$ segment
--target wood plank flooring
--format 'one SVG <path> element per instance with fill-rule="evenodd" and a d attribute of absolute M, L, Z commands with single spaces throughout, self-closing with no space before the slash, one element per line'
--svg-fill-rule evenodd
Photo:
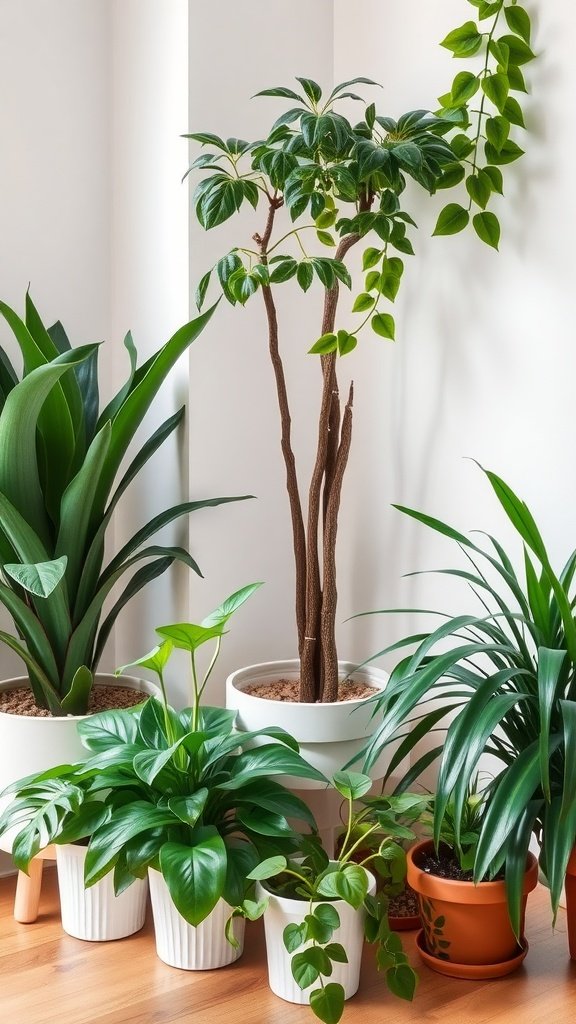
<path fill-rule="evenodd" d="M 60 926 L 57 887 L 53 869 L 46 870 L 38 922 L 31 925 L 17 924 L 12 918 L 15 878 L 0 878 L 0 1021 L 4 1024 L 180 1024 L 310 1024 L 315 1019 L 308 1008 L 285 1003 L 268 991 L 261 924 L 248 925 L 245 955 L 235 966 L 200 974 L 168 968 L 155 955 L 151 921 L 137 936 L 112 943 L 85 943 L 65 935 Z M 414 1003 L 404 1004 L 389 995 L 368 954 L 365 958 L 360 991 L 346 1006 L 344 1024 L 560 1024 L 576 1024 L 576 964 L 568 959 L 565 912 L 561 910 L 556 931 L 552 933 L 547 891 L 539 887 L 529 900 L 527 931 L 531 951 L 521 969 L 507 978 L 483 983 L 458 981 L 436 975 L 419 962 L 412 935 L 407 936 L 405 946 L 421 977 Z"/>

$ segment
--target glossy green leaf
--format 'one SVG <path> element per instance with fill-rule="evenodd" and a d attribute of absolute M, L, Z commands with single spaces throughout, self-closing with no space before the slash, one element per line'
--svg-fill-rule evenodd
<path fill-rule="evenodd" d="M 372 781 L 370 777 L 356 772 L 344 771 L 339 771 L 333 777 L 333 785 L 344 798 L 350 800 L 356 800 L 368 793 L 372 785 Z"/>
<path fill-rule="evenodd" d="M 222 895 L 226 876 L 226 848 L 222 838 L 214 826 L 208 826 L 198 830 L 192 845 L 166 842 L 160 850 L 160 868 L 175 907 L 188 923 L 196 926 L 206 919 Z"/>
<path fill-rule="evenodd" d="M 311 992 L 310 997 L 310 1007 L 317 1018 L 327 1024 L 338 1024 L 343 1014 L 345 998 L 344 989 L 341 984 L 330 982 L 324 986 Z"/>
<path fill-rule="evenodd" d="M 336 351 L 338 346 L 338 339 L 336 334 L 332 333 L 328 333 L 320 337 L 309 350 L 309 354 L 314 354 L 325 355 Z"/>
<path fill-rule="evenodd" d="M 471 56 L 478 51 L 482 43 L 482 36 L 474 22 L 468 21 L 463 25 L 449 33 L 442 41 L 440 45 L 448 49 L 452 52 L 454 57 L 466 57 Z"/>
<path fill-rule="evenodd" d="M 469 214 L 467 210 L 458 204 L 452 203 L 446 206 L 441 212 L 438 218 L 433 234 L 436 235 L 449 235 L 457 233 L 463 230 L 469 222 Z"/>
<path fill-rule="evenodd" d="M 489 142 L 495 151 L 499 152 L 508 139 L 510 124 L 509 120 L 503 115 L 487 119 L 485 125 L 486 136 Z"/>
<path fill-rule="evenodd" d="M 492 103 L 502 112 L 505 103 L 508 95 L 509 87 L 509 82 L 507 76 L 503 73 L 497 73 L 485 76 L 482 80 L 482 88 L 485 94 Z"/>
<path fill-rule="evenodd" d="M 473 222 L 474 229 L 480 239 L 490 246 L 498 250 L 500 235 L 500 225 L 497 217 L 492 212 L 483 212 L 473 216 Z"/>
<path fill-rule="evenodd" d="M 374 332 L 381 337 L 392 340 L 395 338 L 395 324 L 394 319 L 390 314 L 382 313 L 376 313 L 371 320 L 371 325 Z"/>

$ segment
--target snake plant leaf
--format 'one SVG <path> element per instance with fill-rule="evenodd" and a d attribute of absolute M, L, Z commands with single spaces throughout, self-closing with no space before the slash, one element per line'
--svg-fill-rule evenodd
<path fill-rule="evenodd" d="M 72 350 L 69 341 L 62 349 L 57 345 L 49 330 L 45 327 L 28 291 L 26 295 L 25 306 L 25 322 L 27 328 L 46 361 L 50 361 L 64 352 Z M 82 423 L 83 415 L 82 402 L 75 373 L 72 373 L 63 377 L 59 385 L 69 410 L 71 421 L 74 427 Z M 63 341 L 61 333 L 58 340 Z"/>
<path fill-rule="evenodd" d="M 210 309 L 179 329 L 165 345 L 141 369 L 141 374 L 134 374 L 132 389 L 115 416 L 112 425 L 112 437 L 106 470 L 101 480 L 94 508 L 95 517 L 101 515 L 105 506 L 113 483 L 129 444 L 158 392 L 163 381 L 180 356 L 185 352 L 193 341 L 198 337 L 213 315 L 216 305 L 213 305 Z"/>
<path fill-rule="evenodd" d="M 104 554 L 104 541 L 116 504 L 126 489 L 151 456 L 162 444 L 183 419 L 184 406 L 170 417 L 155 431 L 133 459 L 117 487 L 88 549 L 84 556 L 83 569 L 77 592 L 73 600 L 73 619 L 76 624 L 84 613 L 97 585 L 101 573 Z"/>
<path fill-rule="evenodd" d="M 204 501 L 185 502 L 168 509 L 156 516 L 148 523 L 135 533 L 111 561 L 103 573 L 101 579 L 102 583 L 138 548 L 155 533 L 171 522 L 185 515 L 204 507 L 213 506 L 253 498 L 252 494 L 243 496 L 208 499 Z M 196 564 L 190 565 L 198 575 L 202 576 L 200 569 Z"/>
<path fill-rule="evenodd" d="M 4 494 L 0 492 L 0 520 L 4 533 L 21 563 L 40 563 L 50 561 L 48 551 L 26 520 L 12 504 Z M 44 598 L 34 605 L 37 616 L 45 628 L 57 658 L 63 655 L 70 627 L 70 618 L 63 588 L 56 588 L 48 598 Z"/>
<path fill-rule="evenodd" d="M 56 687 L 58 683 L 59 672 L 52 647 L 40 622 L 34 613 L 24 601 L 10 588 L 0 582 L 0 601 L 9 612 L 20 634 L 25 637 L 28 651 L 35 663 L 47 677 L 52 685 Z"/>
<path fill-rule="evenodd" d="M 65 353 L 48 364 L 38 367 L 25 377 L 8 395 L 0 420 L 0 489 L 26 518 L 41 540 L 49 546 L 51 541 L 51 528 L 41 487 L 36 458 L 36 427 L 41 410 L 51 390 L 65 372 L 89 356 L 94 350 L 94 346 L 84 346 L 71 353 Z"/>
<path fill-rule="evenodd" d="M 92 506 L 101 474 L 105 465 L 110 443 L 111 431 L 111 423 L 106 423 L 93 440 L 87 452 L 79 471 L 64 492 L 61 503 L 60 526 L 55 546 L 56 555 L 63 554 L 67 556 L 68 566 L 66 577 L 67 585 L 71 596 L 76 594 L 80 577 L 83 570 Z"/>
<path fill-rule="evenodd" d="M 60 697 L 57 688 L 52 683 L 37 661 L 32 656 L 26 648 L 14 637 L 4 631 L 0 631 L 0 640 L 23 660 L 33 677 L 41 692 L 40 706 L 49 708 L 53 714 L 59 714 L 61 709 Z"/>
<path fill-rule="evenodd" d="M 82 714 L 88 706 L 90 694 L 94 680 L 93 674 L 86 665 L 80 665 L 74 674 L 70 688 L 62 700 L 62 710 L 64 714 L 77 715 Z"/>
<path fill-rule="evenodd" d="M 53 560 L 36 563 L 28 563 L 4 564 L 3 569 L 8 575 L 26 591 L 40 598 L 48 598 L 63 579 L 68 561 L 65 555 Z"/>
<path fill-rule="evenodd" d="M 3 405 L 6 397 L 19 380 L 10 359 L 4 349 L 0 345 L 0 409 Z"/>
<path fill-rule="evenodd" d="M 136 572 L 113 606 L 101 625 L 94 651 L 93 664 L 97 664 L 103 652 L 106 641 L 117 618 L 125 605 L 149 582 L 161 575 L 172 565 L 174 561 L 178 561 L 196 571 L 196 564 L 185 549 L 178 547 L 155 546 L 148 549 L 146 554 L 141 553 L 139 557 L 149 557 L 153 554 L 161 554 L 159 558 Z"/>
<path fill-rule="evenodd" d="M 105 408 L 100 415 L 97 424 L 97 429 L 101 429 L 106 422 L 113 419 L 130 392 L 132 385 L 137 364 L 137 351 L 133 341 L 132 335 L 129 330 L 124 338 L 123 344 L 127 351 L 129 356 L 130 368 L 129 375 L 124 385 L 116 395 Z"/>

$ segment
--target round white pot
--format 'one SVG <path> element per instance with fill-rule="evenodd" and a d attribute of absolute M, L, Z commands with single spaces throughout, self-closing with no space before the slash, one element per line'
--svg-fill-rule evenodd
<path fill-rule="evenodd" d="M 44 771 L 58 764 L 71 764 L 85 759 L 89 754 L 81 744 L 77 729 L 77 722 L 85 716 L 39 717 L 15 715 L 0 711 L 0 793 L 9 785 L 26 776 Z M 119 678 L 110 674 L 98 673 L 95 685 L 122 685 L 142 692 L 144 698 L 151 695 L 158 696 L 160 691 L 156 685 L 148 681 L 126 676 Z M 18 677 L 0 683 L 0 691 L 28 685 L 27 677 Z M 11 852 L 15 829 L 0 837 L 0 849 Z M 0 814 L 13 797 L 0 798 Z"/>
<path fill-rule="evenodd" d="M 292 976 L 291 965 L 292 955 L 286 950 L 283 940 L 284 929 L 289 924 L 301 924 L 305 915 L 309 912 L 307 901 L 279 897 L 265 889 L 261 884 L 257 883 L 258 900 L 268 896 L 269 903 L 264 915 L 264 921 L 270 988 L 277 996 L 292 1003 L 309 1004 L 311 987 L 302 991 Z M 341 943 L 348 957 L 348 964 L 335 963 L 329 981 L 342 984 L 346 999 L 352 997 L 358 989 L 364 936 L 365 911 L 355 909 L 342 900 L 329 901 L 339 913 L 341 925 L 335 930 L 331 941 Z M 371 873 L 367 872 L 369 879 L 369 892 L 372 896 L 376 890 L 376 880 Z"/>
<path fill-rule="evenodd" d="M 76 938 L 89 941 L 105 941 L 119 939 L 134 934 L 144 926 L 148 888 L 147 880 L 138 879 L 127 889 L 118 896 L 114 894 L 112 873 L 107 875 L 87 890 L 84 886 L 84 865 L 87 848 L 79 845 L 56 846 L 56 858 L 60 898 L 62 926 L 66 933 Z"/>
<path fill-rule="evenodd" d="M 236 917 L 233 924 L 234 936 L 240 945 L 235 949 L 225 937 L 225 926 L 233 908 L 221 898 L 211 913 L 201 924 L 195 927 L 189 924 L 180 914 L 174 905 L 165 882 L 160 872 L 150 868 L 148 875 L 158 957 L 170 966 L 186 970 L 209 970 L 226 966 L 234 962 L 242 955 L 244 943 L 245 919 Z"/>
<path fill-rule="evenodd" d="M 226 682 L 226 707 L 238 711 L 237 728 L 247 731 L 256 731 L 274 724 L 282 727 L 298 740 L 302 756 L 329 779 L 358 754 L 374 730 L 373 703 L 362 699 L 328 704 L 324 703 L 288 702 L 265 699 L 244 692 L 247 686 L 263 684 L 280 679 L 298 679 L 300 674 L 299 661 L 295 659 L 257 664 L 240 669 L 229 676 Z M 363 682 L 377 690 L 385 689 L 388 679 L 387 673 L 370 665 L 353 671 L 355 681 Z M 304 779 L 282 779 L 288 786 L 304 790 L 323 788 L 321 783 Z M 389 747 L 370 772 L 374 779 L 382 778 L 390 758 Z M 355 668 L 353 663 L 340 661 L 338 665 L 342 679 Z"/>

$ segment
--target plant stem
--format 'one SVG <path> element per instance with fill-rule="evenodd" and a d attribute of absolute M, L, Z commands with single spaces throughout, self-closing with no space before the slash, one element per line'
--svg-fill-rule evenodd
<path fill-rule="evenodd" d="M 269 285 L 263 285 L 262 290 L 268 324 L 269 352 L 275 377 L 277 394 L 281 423 L 281 447 L 285 464 L 287 489 L 291 515 L 296 578 L 296 594 L 295 601 L 299 652 L 304 644 L 305 626 L 306 554 L 306 543 L 302 510 L 294 455 L 291 442 L 291 417 L 283 364 L 279 349 L 279 338 L 277 314 L 272 290 Z M 266 228 L 263 236 L 256 235 L 255 240 L 259 246 L 261 263 L 268 265 L 268 248 L 274 224 L 275 213 L 282 201 L 274 197 L 270 206 Z"/>

